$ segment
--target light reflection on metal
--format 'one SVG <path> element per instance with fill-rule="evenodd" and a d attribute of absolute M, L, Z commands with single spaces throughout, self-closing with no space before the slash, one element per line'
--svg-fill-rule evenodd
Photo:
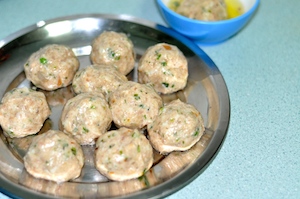
<path fill-rule="evenodd" d="M 59 22 L 51 24 L 45 26 L 45 28 L 48 32 L 48 36 L 53 37 L 65 34 L 71 32 L 73 27 L 71 22 L 69 21 L 62 21 L 60 22 Z"/>
<path fill-rule="evenodd" d="M 0 43 L 0 48 L 1 48 L 5 45 L 5 41 L 3 40 L 1 40 Z"/>
<path fill-rule="evenodd" d="M 82 30 L 87 31 L 99 29 L 99 20 L 94 18 L 81 18 L 83 19 L 79 19 L 75 22 L 77 23 L 74 23 L 74 27 L 73 28 L 77 30 Z"/>
<path fill-rule="evenodd" d="M 48 32 L 49 37 L 53 37 L 65 34 L 70 32 L 73 30 L 85 30 L 83 31 L 95 30 L 99 29 L 99 22 L 97 19 L 93 18 L 83 18 L 78 20 L 77 19 L 76 23 L 72 23 L 71 21 L 63 21 L 56 23 L 46 25 L 45 28 Z M 40 27 L 45 25 L 45 21 L 41 21 L 37 23 L 37 26 Z"/>
<path fill-rule="evenodd" d="M 37 27 L 41 27 L 45 25 L 47 23 L 44 21 L 40 21 L 36 23 Z"/>
<path fill-rule="evenodd" d="M 77 56 L 90 55 L 92 47 L 90 46 L 82 46 L 84 47 L 72 48 L 72 49 L 75 55 Z"/>

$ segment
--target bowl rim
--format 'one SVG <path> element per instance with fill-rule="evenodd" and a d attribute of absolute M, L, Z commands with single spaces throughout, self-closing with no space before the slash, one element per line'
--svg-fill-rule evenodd
<path fill-rule="evenodd" d="M 255 2 L 251 8 L 246 12 L 239 16 L 229 19 L 222 20 L 218 21 L 205 21 L 193 19 L 187 17 L 179 14 L 168 7 L 163 1 L 164 0 L 157 0 L 157 2 L 161 8 L 178 18 L 184 21 L 201 25 L 207 25 L 216 24 L 214 25 L 222 24 L 226 24 L 241 20 L 243 18 L 247 17 L 253 13 L 257 9 L 259 4 L 260 4 L 260 0 L 255 0 Z"/>

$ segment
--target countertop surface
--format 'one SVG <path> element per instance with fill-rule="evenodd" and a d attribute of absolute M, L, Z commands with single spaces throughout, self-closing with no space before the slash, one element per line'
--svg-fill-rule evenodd
<path fill-rule="evenodd" d="M 231 117 L 226 139 L 219 153 L 201 175 L 181 190 L 167 197 L 171 198 L 253 198 L 300 198 L 300 16 L 299 12 L 300 0 L 261 0 L 260 6 L 253 18 L 241 32 L 232 38 L 220 44 L 208 46 L 200 46 L 216 64 L 223 75 L 229 91 L 231 106 Z M 46 20 L 69 15 L 94 13 L 111 14 L 126 14 L 158 23 L 167 26 L 160 14 L 154 0 L 128 0 L 124 1 L 112 0 L 108 1 L 98 0 L 81 1 L 77 0 L 51 1 L 47 0 L 14 0 L 0 0 L 0 40 L 19 30 L 42 20 Z M 2 193 L 0 198 L 7 198 Z"/>

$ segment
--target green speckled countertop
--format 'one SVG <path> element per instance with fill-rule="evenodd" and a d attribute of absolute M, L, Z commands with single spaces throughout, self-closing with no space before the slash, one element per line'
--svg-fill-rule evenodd
<path fill-rule="evenodd" d="M 227 41 L 217 45 L 201 47 L 215 63 L 221 72 L 228 87 L 231 104 L 231 117 L 227 137 L 219 153 L 202 174 L 184 188 L 169 196 L 170 199 L 207 198 L 300 198 L 300 16 L 299 12 L 300 0 L 261 0 L 260 7 L 250 22 L 239 34 Z M 0 25 L 0 40 L 21 29 L 40 21 L 69 15 L 94 13 L 113 14 L 126 14 L 141 18 L 161 24 L 166 25 L 158 10 L 154 0 L 135 0 L 117 1 L 91 0 L 87 1 L 79 0 L 52 1 L 48 0 L 0 0 Z M 1 194 L 0 198 L 7 198 Z"/>

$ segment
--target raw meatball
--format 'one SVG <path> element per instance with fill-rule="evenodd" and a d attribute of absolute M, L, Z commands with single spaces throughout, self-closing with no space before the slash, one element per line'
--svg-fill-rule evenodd
<path fill-rule="evenodd" d="M 135 55 L 132 41 L 123 33 L 119 33 L 111 31 L 105 31 L 95 39 L 92 44 L 92 51 L 90 56 L 93 64 L 108 64 L 113 66 L 117 68 L 122 74 L 126 75 L 134 68 L 135 60 Z"/>
<path fill-rule="evenodd" d="M 137 128 L 142 128 L 153 121 L 157 116 L 160 108 L 162 107 L 163 103 L 161 98 L 150 85 L 140 84 L 136 82 L 128 81 L 120 86 L 116 91 L 112 93 L 109 99 L 109 102 L 112 114 L 113 120 L 116 125 L 120 127 Z"/>
<path fill-rule="evenodd" d="M 215 21 L 224 20 L 228 18 L 226 7 L 224 0 L 200 0 L 202 1 L 196 0 L 183 0 L 183 1 L 175 11 L 180 14 L 185 16 L 189 18 L 200 20 L 209 21 Z"/>
<path fill-rule="evenodd" d="M 192 105 L 182 102 L 179 100 L 174 100 L 162 108 L 156 120 L 147 128 L 149 136 L 149 139 L 155 149 L 161 153 L 164 154 L 174 151 L 184 151 L 190 149 L 195 143 L 199 141 L 204 132 L 204 127 L 203 120 L 201 115 Z"/>
<path fill-rule="evenodd" d="M 77 72 L 74 77 L 72 84 L 74 92 L 78 94 L 78 93 L 91 92 L 100 92 L 104 94 L 106 96 L 117 89 L 123 82 L 127 81 L 127 80 L 126 76 L 120 73 L 116 68 L 106 65 L 92 65 Z"/>
<path fill-rule="evenodd" d="M 53 44 L 51 45 L 47 45 L 31 55 L 28 60 L 24 66 L 26 77 L 28 79 L 37 87 L 49 91 L 53 90 L 70 85 L 73 78 L 75 74 L 79 67 L 79 62 L 77 58 L 73 52 L 71 48 L 61 45 Z"/>
<path fill-rule="evenodd" d="M 176 46 L 164 43 L 160 43 L 155 45 L 148 48 L 142 57 L 139 62 L 138 69 L 138 81 L 141 83 L 151 83 L 156 91 L 165 94 L 169 94 L 177 91 L 182 89 L 186 86 L 188 75 L 188 67 L 187 60 L 183 54 Z"/>
<path fill-rule="evenodd" d="M 147 139 L 139 130 L 135 129 L 120 128 L 119 130 L 110 131 L 106 133 L 99 137 L 96 144 L 95 161 L 96 167 L 99 171 L 101 173 L 107 177 L 112 180 L 121 181 L 127 180 L 139 177 L 143 175 L 153 164 L 153 151 L 152 147 L 150 143 Z"/>
<path fill-rule="evenodd" d="M 41 92 L 38 92 L 25 87 L 23 88 L 16 88 L 6 93 L 1 102 L 0 107 L 0 123 L 3 129 L 9 137 L 14 138 L 14 137 L 18 138 L 34 134 L 40 131 L 45 121 L 51 113 L 51 111 L 47 103 L 45 95 Z"/>
<path fill-rule="evenodd" d="M 61 127 L 63 131 L 73 136 L 77 142 L 83 145 L 95 144 L 95 139 L 104 133 L 110 127 L 112 120 L 112 116 L 110 111 L 109 106 L 103 94 L 99 93 L 95 94 L 89 93 L 82 93 L 67 101 L 67 102 L 63 109 L 61 116 Z"/>
<path fill-rule="evenodd" d="M 58 182 L 62 182 L 77 178 L 80 174 L 82 168 L 84 164 L 84 158 L 82 150 L 80 145 L 72 138 L 60 131 L 50 130 L 43 134 L 36 136 L 33 140 L 24 158 L 24 165 L 26 169 L 31 175 L 35 177 Z"/>

